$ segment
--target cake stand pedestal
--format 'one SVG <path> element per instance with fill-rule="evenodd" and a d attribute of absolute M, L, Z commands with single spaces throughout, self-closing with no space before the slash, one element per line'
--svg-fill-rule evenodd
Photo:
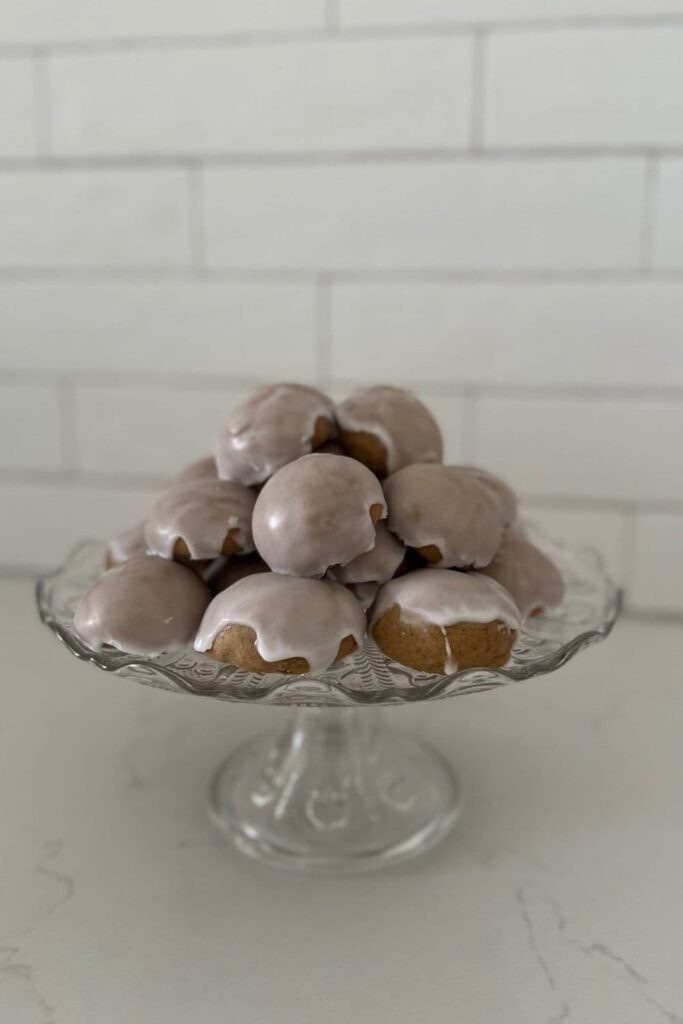
<path fill-rule="evenodd" d="M 302 708 L 294 711 L 282 731 L 253 740 L 230 755 L 217 771 L 210 786 L 209 801 L 211 820 L 243 853 L 279 867 L 316 874 L 367 871 L 417 855 L 443 838 L 454 824 L 459 810 L 458 788 L 449 766 L 435 753 L 415 739 L 395 733 L 386 726 L 378 708 Z"/>

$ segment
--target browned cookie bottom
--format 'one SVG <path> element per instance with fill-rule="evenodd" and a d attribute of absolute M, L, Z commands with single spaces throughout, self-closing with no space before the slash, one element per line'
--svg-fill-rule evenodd
<path fill-rule="evenodd" d="M 438 626 L 425 623 L 409 623 L 401 620 L 401 608 L 393 604 L 374 624 L 372 634 L 377 645 L 387 656 L 400 663 L 419 671 L 444 674 L 448 654 L 443 630 Z M 507 662 L 517 634 L 499 619 L 487 623 L 456 623 L 445 628 L 449 647 L 459 670 L 476 667 L 499 668 Z"/>
<path fill-rule="evenodd" d="M 216 637 L 212 646 L 206 653 L 215 660 L 229 664 L 246 671 L 261 673 L 277 673 L 299 675 L 307 673 L 310 669 L 309 662 L 304 657 L 293 657 L 272 662 L 263 659 L 256 648 L 256 632 L 250 627 L 236 624 L 225 627 Z M 339 661 L 355 651 L 358 645 L 352 635 L 347 635 L 340 643 L 335 660 Z"/>
<path fill-rule="evenodd" d="M 333 422 L 325 416 L 319 416 L 315 422 L 313 435 L 311 439 L 311 448 L 313 452 L 318 449 L 328 441 L 333 434 L 334 426 Z"/>
<path fill-rule="evenodd" d="M 364 431 L 356 431 L 340 430 L 339 434 L 340 440 L 347 454 L 363 464 L 378 476 L 386 476 L 388 471 L 386 448 L 379 438 L 374 434 Z"/>

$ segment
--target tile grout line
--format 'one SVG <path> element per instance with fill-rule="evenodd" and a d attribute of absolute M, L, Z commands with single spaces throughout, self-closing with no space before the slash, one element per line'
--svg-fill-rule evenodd
<path fill-rule="evenodd" d="M 33 52 L 32 57 L 33 87 L 35 108 L 34 113 L 37 149 L 39 162 L 52 156 L 52 102 L 46 50 L 38 46 Z"/>
<path fill-rule="evenodd" d="M 620 557 L 620 564 L 622 584 L 624 590 L 626 607 L 629 607 L 629 592 L 633 587 L 635 575 L 636 559 L 635 545 L 636 541 L 636 521 L 638 510 L 634 505 L 624 510 L 622 517 L 622 531 Z"/>
<path fill-rule="evenodd" d="M 328 33 L 326 28 L 314 26 L 303 29 L 247 30 L 240 32 L 210 32 L 172 35 L 124 36 L 110 38 L 96 37 L 89 39 L 41 39 L 0 44 L 0 57 L 30 54 L 38 46 L 50 54 L 92 54 L 115 51 L 198 49 L 268 45 L 279 43 L 315 42 L 325 39 Z M 560 32 L 579 29 L 589 30 L 614 28 L 639 30 L 664 26 L 679 27 L 683 25 L 683 14 L 663 14 L 653 15 L 604 15 L 557 18 L 530 18 L 517 20 L 495 19 L 488 21 L 430 21 L 412 24 L 388 23 L 345 25 L 337 32 L 340 39 L 412 37 L 423 35 L 454 35 L 469 34 L 481 29 L 491 32 L 511 33 Z"/>
<path fill-rule="evenodd" d="M 327 32 L 331 34 L 336 35 L 342 31 L 339 15 L 338 4 L 338 0 L 325 0 L 325 27 Z"/>
<path fill-rule="evenodd" d="M 265 166 L 274 170 L 291 167 L 341 167 L 352 165 L 438 164 L 497 163 L 584 163 L 606 161 L 618 165 L 624 161 L 639 161 L 683 156 L 683 144 L 653 146 L 643 143 L 600 145 L 589 143 L 582 145 L 478 145 L 473 149 L 471 137 L 467 145 L 414 146 L 353 147 L 344 149 L 232 150 L 181 151 L 173 150 L 154 152 L 142 150 L 104 154 L 49 153 L 38 156 L 0 156 L 0 175 L 24 170 L 45 173 L 65 173 L 80 171 L 100 172 L 133 169 L 144 171 L 175 170 L 179 168 L 214 166 L 229 169 L 237 167 Z M 471 118 L 470 137 L 474 135 Z"/>
<path fill-rule="evenodd" d="M 550 399 L 584 402 L 626 401 L 655 401 L 679 403 L 683 401 L 683 386 L 604 385 L 530 384 L 492 384 L 476 380 L 454 381 L 396 378 L 394 383 L 416 389 L 431 397 L 462 398 L 475 394 L 477 399 L 526 401 L 532 404 Z M 238 388 L 258 386 L 265 378 L 259 373 L 221 373 L 208 375 L 192 373 L 128 370 L 101 370 L 75 369 L 68 376 L 69 383 L 83 387 L 98 387 L 121 388 L 138 386 L 156 389 L 170 387 L 209 391 L 230 386 Z M 330 300 L 333 277 L 320 274 L 317 283 L 316 321 L 317 327 L 316 337 L 321 343 L 317 347 L 319 369 L 332 386 L 353 387 L 358 386 L 358 377 L 346 377 L 332 372 L 330 364 L 330 346 L 333 334 L 330 310 Z M 30 383 L 57 383 L 64 378 L 59 370 L 0 368 L 0 383 L 9 386 Z"/>
<path fill-rule="evenodd" d="M 186 189 L 189 239 L 189 259 L 191 274 L 195 277 L 204 277 L 206 273 L 206 246 L 204 181 L 202 168 L 198 166 L 189 166 L 186 172 Z"/>
<path fill-rule="evenodd" d="M 330 377 L 331 351 L 332 344 L 331 331 L 331 308 L 330 310 L 332 278 L 327 274 L 320 274 L 317 281 L 316 300 L 317 374 L 319 386 Z"/>
<path fill-rule="evenodd" d="M 64 472 L 76 474 L 80 473 L 80 449 L 78 434 L 74 383 L 72 379 L 64 376 L 59 376 L 56 383 L 60 416 L 61 443 L 62 457 L 62 468 Z"/>
<path fill-rule="evenodd" d="M 484 134 L 485 86 L 487 35 L 486 30 L 479 29 L 473 33 L 472 46 L 471 113 L 470 136 L 470 148 L 473 154 L 478 154 L 482 151 Z"/>
<path fill-rule="evenodd" d="M 642 219 L 640 237 L 640 256 L 639 269 L 645 272 L 651 273 L 653 269 L 656 239 L 656 213 L 660 172 L 659 158 L 654 154 L 647 158 L 645 174 Z"/>
<path fill-rule="evenodd" d="M 463 404 L 461 425 L 462 437 L 462 461 L 467 464 L 475 464 L 477 460 L 478 448 L 478 426 L 480 393 L 477 387 L 469 385 L 463 388 L 462 397 Z"/>

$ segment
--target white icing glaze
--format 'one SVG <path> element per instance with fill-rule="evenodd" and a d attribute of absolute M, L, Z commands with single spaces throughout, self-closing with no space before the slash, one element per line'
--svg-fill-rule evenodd
<path fill-rule="evenodd" d="M 381 507 L 381 516 L 386 516 L 386 505 L 381 487 L 376 477 L 361 463 L 344 456 L 313 453 L 282 467 L 265 485 L 257 498 L 252 523 L 254 540 L 257 550 L 274 572 L 302 576 L 322 576 L 331 565 L 345 565 L 361 553 L 372 550 L 375 543 L 375 527 L 369 512 L 373 504 Z"/>
<path fill-rule="evenodd" d="M 107 544 L 107 560 L 113 566 L 121 565 L 132 558 L 147 554 L 147 547 L 144 534 L 144 523 L 139 525 L 112 538 Z"/>
<path fill-rule="evenodd" d="M 141 556 L 109 570 L 94 583 L 80 601 L 74 617 L 74 628 L 88 646 L 96 650 L 108 645 L 133 654 L 153 655 L 187 644 L 192 640 L 210 597 L 208 589 L 193 571 L 177 563 L 154 556 Z"/>
<path fill-rule="evenodd" d="M 217 470 L 215 458 L 212 456 L 207 456 L 193 462 L 187 466 L 178 474 L 173 483 L 174 487 L 192 480 L 209 478 L 214 480 L 217 476 Z"/>
<path fill-rule="evenodd" d="M 243 553 L 253 550 L 251 522 L 255 499 L 253 492 L 239 484 L 211 478 L 199 478 L 170 488 L 155 506 L 146 524 L 145 537 L 150 552 L 171 559 L 176 541 L 181 539 L 185 542 L 193 559 L 210 559 L 219 556 L 228 533 L 235 530 L 234 538 Z"/>
<path fill-rule="evenodd" d="M 333 582 L 268 573 L 245 577 L 215 597 L 205 612 L 195 640 L 195 649 L 201 653 L 210 650 L 217 636 L 229 625 L 249 626 L 256 633 L 256 648 L 264 661 L 273 662 L 295 657 L 305 658 L 312 674 L 324 671 L 334 662 L 341 642 L 347 636 L 352 635 L 358 647 L 362 647 L 365 628 L 365 617 L 357 600 L 347 589 Z"/>
<path fill-rule="evenodd" d="M 393 577 L 406 555 L 406 548 L 389 531 L 383 522 L 378 522 L 376 528 L 375 543 L 372 549 L 363 553 L 345 565 L 341 566 L 333 566 L 330 570 L 330 576 L 342 583 L 383 583 Z"/>
<path fill-rule="evenodd" d="M 458 623 L 487 623 L 499 620 L 511 629 L 519 630 L 520 618 L 517 607 L 507 591 L 494 580 L 475 572 L 464 573 L 456 570 L 430 569 L 418 569 L 386 583 L 380 590 L 372 610 L 371 628 L 391 606 L 399 605 L 403 621 L 435 625 L 443 629 Z"/>
<path fill-rule="evenodd" d="M 218 473 L 221 478 L 236 481 L 246 485 L 260 484 L 283 466 L 312 450 L 312 441 L 317 420 L 324 417 L 334 428 L 333 403 L 326 395 L 314 388 L 297 384 L 278 384 L 263 388 L 253 394 L 230 415 L 218 443 L 217 456 Z"/>
<path fill-rule="evenodd" d="M 472 473 L 455 467 L 423 462 L 406 467 L 385 480 L 384 490 L 389 508 L 388 526 L 408 547 L 419 548 L 434 544 L 443 555 L 438 567 L 483 567 L 489 563 L 500 546 L 504 525 L 501 502 L 491 488 L 483 483 Z"/>
<path fill-rule="evenodd" d="M 518 507 L 517 498 L 511 487 L 504 481 L 485 470 L 474 466 L 457 466 L 456 468 L 464 472 L 472 474 L 495 493 L 501 504 L 505 524 L 509 525 L 516 520 Z"/>
<path fill-rule="evenodd" d="M 481 572 L 497 581 L 511 594 L 524 618 L 533 611 L 554 607 L 563 600 L 564 586 L 560 572 L 547 556 L 520 534 L 514 531 L 508 531 L 499 550 L 490 565 Z"/>
<path fill-rule="evenodd" d="M 335 407 L 335 417 L 340 429 L 351 432 L 366 432 L 374 435 L 380 440 L 386 452 L 387 471 L 390 475 L 405 466 L 417 462 L 441 462 L 443 455 L 442 437 L 438 425 L 429 410 L 415 397 L 403 389 L 387 386 L 375 386 L 355 392 Z"/>

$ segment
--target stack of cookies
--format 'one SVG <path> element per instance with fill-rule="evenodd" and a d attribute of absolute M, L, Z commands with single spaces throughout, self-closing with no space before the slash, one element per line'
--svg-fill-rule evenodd
<path fill-rule="evenodd" d="M 508 661 L 522 620 L 560 603 L 563 593 L 562 577 L 549 559 L 526 539 L 517 523 L 517 500 L 511 488 L 494 476 L 476 467 L 443 465 L 441 431 L 428 409 L 407 391 L 385 385 L 358 390 L 338 404 L 316 389 L 298 384 L 280 384 L 260 389 L 231 414 L 218 441 L 216 453 L 185 468 L 154 507 L 145 523 L 108 543 L 105 572 L 82 598 L 73 622 L 79 635 L 93 649 L 108 647 L 151 656 L 192 642 L 197 652 L 254 673 L 318 674 L 362 647 L 367 633 L 388 657 L 414 669 L 432 673 L 448 673 L 468 667 L 500 667 Z"/>

